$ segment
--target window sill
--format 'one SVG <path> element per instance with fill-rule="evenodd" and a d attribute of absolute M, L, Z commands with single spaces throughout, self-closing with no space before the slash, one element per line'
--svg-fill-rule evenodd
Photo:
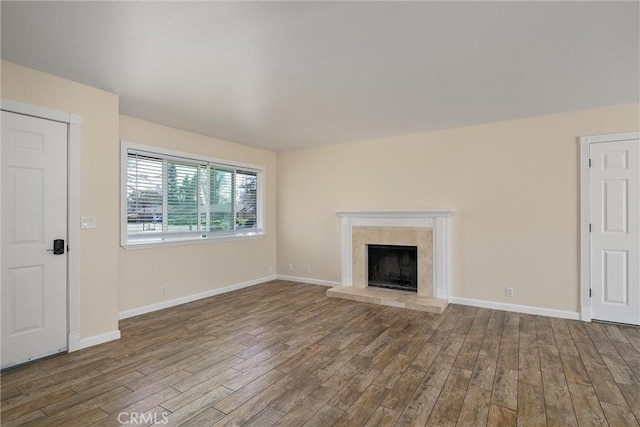
<path fill-rule="evenodd" d="M 263 238 L 266 234 L 262 231 L 260 232 L 218 236 L 211 236 L 204 238 L 177 238 L 161 240 L 163 239 L 146 239 L 133 242 L 128 242 L 120 246 L 126 250 L 135 250 L 153 248 L 175 246 L 180 246 L 206 244 L 218 242 L 226 242 L 242 240 L 250 240 Z"/>

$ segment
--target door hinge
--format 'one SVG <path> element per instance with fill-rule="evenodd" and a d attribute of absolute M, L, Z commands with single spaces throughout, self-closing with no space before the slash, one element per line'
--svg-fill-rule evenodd
<path fill-rule="evenodd" d="M 592 295 L 592 290 L 590 287 L 589 292 L 589 296 L 591 299 Z"/>
<path fill-rule="evenodd" d="M 589 166 L 591 169 L 592 163 L 591 158 L 589 158 Z"/>
<path fill-rule="evenodd" d="M 589 227 L 589 232 L 593 231 L 592 230 L 592 226 L 590 222 Z"/>

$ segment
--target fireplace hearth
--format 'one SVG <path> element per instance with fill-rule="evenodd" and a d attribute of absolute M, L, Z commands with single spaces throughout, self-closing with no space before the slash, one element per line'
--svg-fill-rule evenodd
<path fill-rule="evenodd" d="M 417 292 L 418 286 L 418 279 L 417 246 L 389 245 L 379 245 L 367 244 L 368 272 L 368 286 L 372 287 L 392 289 Z"/>

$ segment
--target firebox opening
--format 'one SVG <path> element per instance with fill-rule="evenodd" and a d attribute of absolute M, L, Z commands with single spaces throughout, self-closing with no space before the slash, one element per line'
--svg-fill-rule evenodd
<path fill-rule="evenodd" d="M 417 246 L 381 245 L 367 245 L 368 251 L 368 286 L 375 287 L 394 289 L 417 292 Z"/>

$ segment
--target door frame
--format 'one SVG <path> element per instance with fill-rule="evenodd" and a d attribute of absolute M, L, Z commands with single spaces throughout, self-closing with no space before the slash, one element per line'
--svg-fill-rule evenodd
<path fill-rule="evenodd" d="M 80 160 L 81 138 L 81 116 L 10 100 L 2 98 L 0 110 L 59 122 L 67 124 L 67 140 L 68 148 L 67 171 L 67 201 L 68 205 L 67 222 L 68 255 L 67 262 L 67 351 L 71 352 L 80 349 L 80 218 Z"/>
<path fill-rule="evenodd" d="M 580 315 L 581 320 L 590 322 L 592 319 L 592 301 L 590 295 L 589 296 L 591 284 L 590 233 L 589 229 L 590 219 L 590 168 L 589 164 L 590 158 L 590 145 L 596 143 L 614 142 L 621 141 L 640 139 L 640 131 L 626 132 L 579 137 L 580 151 L 580 297 L 580 306 L 581 310 Z"/>

